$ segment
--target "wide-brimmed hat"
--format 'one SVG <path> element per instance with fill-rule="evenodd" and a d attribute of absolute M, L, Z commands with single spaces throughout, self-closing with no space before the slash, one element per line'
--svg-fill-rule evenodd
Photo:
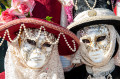
<path fill-rule="evenodd" d="M 107 3 L 106 3 L 99 4 L 99 7 L 94 7 L 96 8 L 89 10 L 91 9 L 87 10 L 86 9 L 84 6 L 83 8 L 81 7 L 83 11 L 78 13 L 74 19 L 74 22 L 70 24 L 67 28 L 71 30 L 71 31 L 75 33 L 80 29 L 86 26 L 88 26 L 98 24 L 109 24 L 115 26 L 116 29 L 119 33 L 120 27 L 120 17 L 117 17 L 112 10 L 108 7 L 104 7 L 106 5 L 107 6 Z M 81 6 L 86 4 L 85 2 L 81 4 L 78 5 L 82 5 Z M 100 1 L 98 0 L 96 4 L 100 3 Z M 88 7 L 87 5 L 85 6 Z"/>
<path fill-rule="evenodd" d="M 3 43 L 4 39 L 10 42 L 14 42 L 19 39 L 20 35 L 23 30 L 25 31 L 27 37 L 29 37 L 29 33 L 28 35 L 26 29 L 28 28 L 39 29 L 43 31 L 46 31 L 53 34 L 57 39 L 56 43 L 58 41 L 59 41 L 58 44 L 58 50 L 60 55 L 69 55 L 75 53 L 77 51 L 79 44 L 79 39 L 75 36 L 77 35 L 75 35 L 67 29 L 53 22 L 51 22 L 38 18 L 34 18 L 35 14 L 34 15 L 32 18 L 21 18 L 15 19 L 11 21 L 7 22 L 0 26 L 0 37 L 2 37 L 3 38 L 1 42 L 0 41 L 0 46 Z M 39 32 L 38 35 L 40 34 Z M 36 10 L 38 10 L 37 8 Z"/>

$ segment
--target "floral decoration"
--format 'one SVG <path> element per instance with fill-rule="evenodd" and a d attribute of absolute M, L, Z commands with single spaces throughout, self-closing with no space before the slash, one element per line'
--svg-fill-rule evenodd
<path fill-rule="evenodd" d="M 8 4 L 12 4 L 8 6 L 7 2 L 8 3 L 9 2 L 2 1 L 2 4 L 5 6 L 6 10 L 4 11 L 3 12 L 1 6 L 0 7 L 0 11 L 2 11 L 0 16 L 0 24 L 3 24 L 12 20 L 20 18 L 24 18 L 28 16 L 29 16 L 29 13 L 31 17 L 32 16 L 32 12 L 33 10 L 35 5 L 35 1 L 33 0 L 11 0 L 11 3 Z"/>

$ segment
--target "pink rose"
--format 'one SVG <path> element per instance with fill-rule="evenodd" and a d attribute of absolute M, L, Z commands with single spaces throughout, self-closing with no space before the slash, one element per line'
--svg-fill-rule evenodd
<path fill-rule="evenodd" d="M 15 14 L 16 15 L 20 16 L 24 16 L 24 15 L 29 13 L 29 11 L 32 17 L 32 11 L 35 5 L 35 1 L 33 0 L 12 0 L 11 4 L 12 8 L 11 6 L 11 12 Z"/>
<path fill-rule="evenodd" d="M 18 6 L 18 10 L 23 14 L 27 13 L 31 10 L 30 9 L 26 4 L 23 3 Z"/>
<path fill-rule="evenodd" d="M 18 18 L 18 17 L 14 15 L 11 13 L 10 14 L 10 9 L 5 9 L 7 10 L 3 11 L 0 17 L 0 21 L 1 23 L 5 23 Z"/>

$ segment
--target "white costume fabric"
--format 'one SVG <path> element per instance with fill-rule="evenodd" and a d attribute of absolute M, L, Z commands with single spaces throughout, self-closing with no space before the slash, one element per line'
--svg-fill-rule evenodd
<path fill-rule="evenodd" d="M 59 57 L 58 48 L 57 44 L 53 46 L 52 52 L 51 53 L 49 57 L 47 62 L 40 68 L 32 68 L 26 65 L 28 64 L 24 62 L 26 61 L 22 58 L 22 56 L 20 50 L 19 41 L 18 41 L 14 43 L 8 43 L 8 48 L 5 59 L 5 78 L 8 79 L 64 79 L 64 76 L 62 67 Z M 24 36 L 23 38 L 25 38 Z"/>
<path fill-rule="evenodd" d="M 7 79 L 64 79 L 63 69 L 62 68 L 61 63 L 59 59 L 59 56 L 57 48 L 58 48 L 56 44 L 56 47 L 55 45 L 53 50 L 52 52 L 52 56 L 51 54 L 50 59 L 46 65 L 39 69 L 31 69 L 26 67 L 24 61 L 17 56 L 20 56 L 20 54 L 18 46 L 16 46 L 16 47 L 12 45 L 9 42 L 8 47 L 8 48 L 5 59 L 5 74 L 6 72 L 5 77 Z M 16 57 L 16 53 L 18 54 Z"/>
<path fill-rule="evenodd" d="M 74 58 L 73 59 L 73 63 L 81 63 L 81 61 L 86 65 L 86 69 L 89 74 L 92 74 L 88 76 L 88 79 L 112 79 L 111 73 L 114 71 L 115 67 L 115 65 L 120 66 L 120 56 L 119 58 L 120 54 L 119 56 L 120 52 L 120 47 L 118 47 L 117 53 L 115 57 L 112 58 L 113 55 L 115 51 L 116 40 L 117 41 L 119 46 L 120 44 L 120 37 L 117 32 L 112 25 L 106 25 L 107 29 L 108 27 L 109 32 L 110 42 L 108 43 L 108 47 L 110 43 L 110 45 L 109 50 L 107 52 L 103 52 L 106 53 L 102 56 L 104 57 L 103 61 L 99 62 L 93 62 L 88 55 L 88 50 L 85 44 L 88 44 L 86 43 L 82 43 L 82 40 L 81 42 L 81 46 L 80 46 L 78 51 L 76 53 Z M 97 52 L 97 55 L 95 54 L 94 56 L 97 56 L 99 54 Z M 80 37 L 80 41 L 81 39 L 80 34 L 78 37 Z M 80 33 L 79 30 L 78 33 Z M 90 76 L 93 75 L 93 77 Z M 108 76 L 107 77 L 107 78 L 104 77 Z M 81 34 L 82 36 L 82 33 Z"/>

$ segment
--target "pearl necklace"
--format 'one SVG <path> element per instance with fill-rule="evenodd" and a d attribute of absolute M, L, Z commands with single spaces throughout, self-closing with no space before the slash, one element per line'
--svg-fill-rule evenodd
<path fill-rule="evenodd" d="M 87 0 L 83 0 L 85 1 L 87 5 L 91 10 L 95 8 L 97 1 L 98 0 L 95 0 L 94 5 L 91 7 L 88 2 Z"/>
<path fill-rule="evenodd" d="M 92 7 L 90 6 L 87 0 L 84 0 L 87 5 L 90 9 L 89 13 L 88 11 L 88 16 L 90 17 L 98 15 L 97 14 L 97 13 L 94 9 L 96 5 L 97 1 L 98 0 L 95 0 L 95 1 Z M 76 0 L 74 6 L 75 6 L 75 10 L 78 10 L 77 2 L 79 1 Z M 80 3 L 80 5 L 81 5 L 81 4 Z"/>
<path fill-rule="evenodd" d="M 76 1 L 74 5 L 75 6 L 75 10 L 78 10 L 77 1 L 77 0 Z"/>
<path fill-rule="evenodd" d="M 91 7 L 88 2 L 87 0 L 84 0 L 87 5 L 87 6 L 92 10 L 88 11 L 88 16 L 90 17 L 98 15 L 97 14 L 97 13 L 94 9 L 96 5 L 97 1 L 98 0 L 95 0 L 94 5 Z"/>
<path fill-rule="evenodd" d="M 39 30 L 37 37 L 33 38 L 31 38 L 27 32 L 26 26 L 23 24 L 21 24 L 20 27 L 19 32 L 15 39 L 12 40 L 10 36 L 9 30 L 7 29 L 5 30 L 2 40 L 0 42 L 0 47 L 4 41 L 4 40 L 7 34 L 8 36 L 8 38 L 10 42 L 16 42 L 20 37 L 22 31 L 22 27 L 24 29 L 26 37 L 29 39 L 33 40 L 37 40 L 40 36 L 42 29 L 43 27 L 44 34 L 48 42 L 50 42 L 50 44 L 54 44 L 52 45 L 57 44 L 58 44 L 61 34 L 63 36 L 64 40 L 71 51 L 75 52 L 76 51 L 76 47 L 75 40 L 72 40 L 73 46 L 75 48 L 72 48 L 72 47 L 67 40 L 66 35 L 65 37 L 64 33 L 60 32 L 58 36 L 56 41 L 54 42 L 50 41 L 50 40 L 47 36 L 45 27 L 43 26 L 40 27 Z M 1 35 L 0 37 L 1 39 Z"/>
<path fill-rule="evenodd" d="M 87 5 L 90 9 L 94 9 L 96 5 L 97 1 L 98 0 L 95 0 L 93 7 L 90 6 L 87 0 L 84 0 Z M 76 0 L 74 5 L 76 10 L 78 10 L 78 5 L 77 7 L 78 0 Z"/>

